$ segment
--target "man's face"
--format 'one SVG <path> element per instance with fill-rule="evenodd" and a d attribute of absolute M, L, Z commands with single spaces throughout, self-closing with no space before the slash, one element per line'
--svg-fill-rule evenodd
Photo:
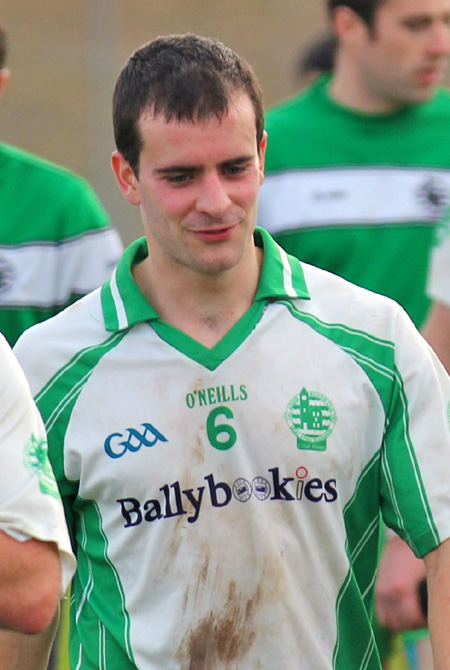
<path fill-rule="evenodd" d="M 450 0 L 387 0 L 377 9 L 374 26 L 371 31 L 365 24 L 360 32 L 360 39 L 358 43 L 358 55 L 360 83 L 369 99 L 379 111 L 389 111 L 406 104 L 424 102 L 432 96 L 436 87 L 442 80 L 446 63 L 450 52 Z"/>
<path fill-rule="evenodd" d="M 257 195 L 263 178 L 265 139 L 258 151 L 256 140 L 255 114 L 249 96 L 241 94 L 232 99 L 228 113 L 220 121 L 215 117 L 199 123 L 168 121 L 162 116 L 144 112 L 139 122 L 143 146 L 139 162 L 139 178 L 132 178 L 134 183 L 126 196 L 130 202 L 140 206 L 153 264 L 169 272 L 184 272 L 188 269 L 201 274 L 218 274 L 246 262 L 246 256 L 252 252 L 252 235 L 256 220 Z"/>

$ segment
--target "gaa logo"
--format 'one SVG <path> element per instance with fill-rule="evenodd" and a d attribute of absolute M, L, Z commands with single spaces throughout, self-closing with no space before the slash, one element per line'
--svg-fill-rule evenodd
<path fill-rule="evenodd" d="M 168 442 L 167 438 L 151 424 L 147 423 L 141 423 L 141 431 L 131 427 L 127 428 L 123 433 L 116 432 L 109 435 L 104 442 L 104 448 L 107 455 L 111 458 L 115 459 L 122 458 L 127 452 L 132 453 L 138 452 L 143 447 L 153 447 L 159 442 Z"/>

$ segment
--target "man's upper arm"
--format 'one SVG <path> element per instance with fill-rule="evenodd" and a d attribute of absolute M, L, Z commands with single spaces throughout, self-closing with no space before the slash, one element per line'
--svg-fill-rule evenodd
<path fill-rule="evenodd" d="M 0 627 L 32 634 L 40 633 L 47 628 L 54 617 L 60 597 L 61 585 L 61 565 L 57 546 L 52 542 L 46 542 L 35 539 L 20 541 L 0 531 Z"/>

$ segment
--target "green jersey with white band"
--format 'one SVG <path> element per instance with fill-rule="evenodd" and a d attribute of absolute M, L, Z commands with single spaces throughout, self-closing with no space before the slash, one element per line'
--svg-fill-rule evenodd
<path fill-rule="evenodd" d="M 100 286 L 110 275 L 123 251 L 118 233 L 110 227 L 107 214 L 86 181 L 63 168 L 11 146 L 0 144 L 0 330 L 12 346 L 25 329 L 57 313 L 80 297 Z"/>
<path fill-rule="evenodd" d="M 266 177 L 260 192 L 258 223 L 270 232 L 286 251 L 307 262 L 337 274 L 359 285 L 392 298 L 403 306 L 418 327 L 422 325 L 429 307 L 426 289 L 430 253 L 435 228 L 450 197 L 450 92 L 440 89 L 431 101 L 421 104 L 407 106 L 392 114 L 375 114 L 361 113 L 337 104 L 328 93 L 329 77 L 325 76 L 300 95 L 270 110 L 266 117 L 268 140 L 265 164 Z"/>
<path fill-rule="evenodd" d="M 422 556 L 450 536 L 450 435 L 448 415 L 450 384 L 443 368 L 397 304 L 290 257 L 262 230 L 256 230 L 255 241 L 265 250 L 262 271 L 253 305 L 217 345 L 208 349 L 160 319 L 133 281 L 131 267 L 147 255 L 145 240 L 136 241 L 125 253 L 110 282 L 54 318 L 25 332 L 15 349 L 28 376 L 47 427 L 51 457 L 77 552 L 78 570 L 72 587 L 70 656 L 73 670 L 261 670 L 311 668 L 315 670 L 381 669 L 371 627 L 380 515 Z"/>

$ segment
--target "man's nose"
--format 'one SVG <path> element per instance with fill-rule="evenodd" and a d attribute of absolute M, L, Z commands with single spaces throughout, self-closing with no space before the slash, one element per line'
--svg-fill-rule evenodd
<path fill-rule="evenodd" d="M 229 206 L 231 202 L 226 186 L 220 175 L 215 173 L 204 176 L 201 183 L 196 205 L 197 210 L 216 218 L 222 216 Z"/>
<path fill-rule="evenodd" d="M 450 26 L 445 22 L 436 25 L 431 37 L 428 50 L 430 54 L 436 57 L 450 57 Z"/>

